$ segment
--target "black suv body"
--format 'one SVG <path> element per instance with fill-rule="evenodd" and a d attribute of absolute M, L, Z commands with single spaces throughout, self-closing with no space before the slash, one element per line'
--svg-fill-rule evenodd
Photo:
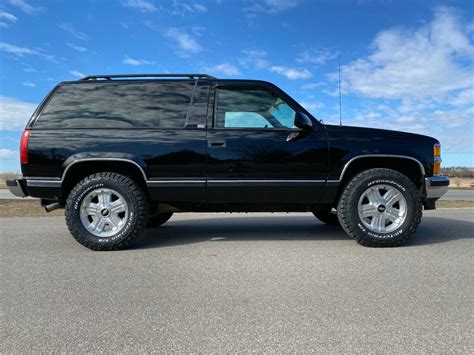
<path fill-rule="evenodd" d="M 400 244 L 414 232 L 421 218 L 422 208 L 433 209 L 436 201 L 447 191 L 449 179 L 439 175 L 440 155 L 439 141 L 431 137 L 394 131 L 323 124 L 283 91 L 271 83 L 252 80 L 219 80 L 206 75 L 128 75 L 92 76 L 81 80 L 59 83 L 38 107 L 26 127 L 21 142 L 22 179 L 6 182 L 14 194 L 39 198 L 48 210 L 64 206 L 69 229 L 78 241 L 93 249 L 115 249 L 125 247 L 148 225 L 157 226 L 167 221 L 173 212 L 210 211 L 220 212 L 237 211 L 309 211 L 326 223 L 341 224 L 345 231 L 362 244 L 370 246 L 391 246 Z M 125 211 L 112 212 L 117 200 L 123 202 Z M 390 200 L 393 194 L 400 199 Z"/>

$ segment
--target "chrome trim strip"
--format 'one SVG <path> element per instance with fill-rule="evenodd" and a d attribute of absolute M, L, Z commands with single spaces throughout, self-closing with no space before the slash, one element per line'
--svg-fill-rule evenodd
<path fill-rule="evenodd" d="M 339 183 L 341 180 L 330 180 L 318 179 L 314 180 L 302 179 L 232 179 L 213 179 L 209 180 L 203 179 L 192 179 L 186 180 L 186 178 L 176 179 L 158 179 L 148 180 L 142 167 L 132 160 L 119 158 L 86 158 L 76 160 L 67 166 L 62 175 L 61 179 L 57 178 L 54 180 L 47 178 L 36 177 L 33 179 L 27 179 L 27 186 L 36 187 L 61 187 L 62 184 L 70 168 L 76 163 L 88 161 L 121 161 L 133 164 L 139 168 L 148 186 L 159 186 L 163 187 L 168 186 L 188 186 L 205 185 L 206 183 L 215 184 L 243 184 L 247 183 L 252 184 L 299 184 L 297 183 L 311 184 Z"/>
<path fill-rule="evenodd" d="M 292 180 L 275 179 L 271 180 L 265 179 L 225 179 L 197 180 L 184 180 L 148 180 L 147 183 L 148 186 L 172 187 L 181 187 L 189 185 L 189 186 L 204 185 L 207 183 L 210 186 L 217 186 L 221 185 L 223 186 L 232 184 L 235 185 L 243 185 L 247 184 L 252 185 L 272 185 L 270 184 L 276 185 L 280 184 L 285 185 L 308 184 L 316 184 L 321 185 L 327 183 L 339 183 L 339 180 L 300 180 L 296 179 Z"/>
<path fill-rule="evenodd" d="M 62 182 L 58 180 L 42 180 L 26 179 L 27 186 L 30 187 L 61 187 Z"/>
<path fill-rule="evenodd" d="M 326 180 L 266 180 L 258 180 L 250 179 L 246 180 L 242 179 L 234 180 L 214 180 L 207 180 L 207 187 L 247 187 L 287 187 L 310 186 L 326 186 Z"/>
<path fill-rule="evenodd" d="M 40 180 L 45 181 L 43 180 L 50 181 L 60 181 L 60 179 L 56 177 L 50 177 L 32 176 L 24 176 L 23 179 L 28 180 Z"/>
<path fill-rule="evenodd" d="M 65 169 L 60 180 L 63 181 L 69 169 L 75 164 L 80 162 L 89 161 L 119 161 L 131 163 L 138 167 L 140 170 L 142 174 L 145 181 L 147 181 L 147 177 L 143 169 L 139 164 L 134 161 L 129 159 L 117 158 L 86 158 L 82 159 L 78 159 L 69 164 Z"/>
<path fill-rule="evenodd" d="M 345 164 L 340 176 L 340 180 L 342 180 L 344 175 L 344 174 L 351 163 L 356 160 L 362 158 L 397 158 L 408 159 L 414 161 L 419 165 L 422 175 L 425 176 L 426 174 L 424 167 L 420 161 L 412 157 L 403 155 L 399 155 L 379 154 L 368 154 L 366 155 L 360 155 L 352 158 Z"/>
<path fill-rule="evenodd" d="M 186 187 L 201 186 L 205 186 L 207 181 L 203 180 L 149 180 L 146 182 L 148 187 Z"/>
<path fill-rule="evenodd" d="M 225 180 L 211 179 L 206 181 L 209 183 L 210 182 L 221 183 L 243 183 L 247 182 L 252 183 L 277 183 L 281 182 L 286 183 L 324 183 L 327 181 L 325 180 L 304 180 L 294 179 L 290 180 L 278 179 L 271 180 L 257 179 L 239 179 L 235 180 L 227 179 Z"/>
<path fill-rule="evenodd" d="M 147 184 L 151 184 L 158 183 L 156 184 L 165 183 L 204 183 L 207 181 L 203 179 L 201 180 L 147 180 Z"/>

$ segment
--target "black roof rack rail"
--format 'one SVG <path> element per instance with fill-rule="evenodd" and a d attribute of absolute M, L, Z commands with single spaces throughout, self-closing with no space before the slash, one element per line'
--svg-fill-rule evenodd
<path fill-rule="evenodd" d="M 118 78 L 149 78 L 158 77 L 156 78 L 163 77 L 167 78 L 178 77 L 186 77 L 192 79 L 200 78 L 207 79 L 217 79 L 207 74 L 114 74 L 112 75 L 92 75 L 81 78 L 79 81 L 84 81 L 101 79 L 110 80 Z"/>

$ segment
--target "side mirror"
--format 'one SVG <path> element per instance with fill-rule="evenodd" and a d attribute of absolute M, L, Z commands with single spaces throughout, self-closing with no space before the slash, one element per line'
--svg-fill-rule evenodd
<path fill-rule="evenodd" d="M 296 112 L 295 116 L 294 125 L 298 128 L 302 129 L 303 130 L 313 130 L 313 123 L 309 117 L 305 114 L 302 112 Z"/>

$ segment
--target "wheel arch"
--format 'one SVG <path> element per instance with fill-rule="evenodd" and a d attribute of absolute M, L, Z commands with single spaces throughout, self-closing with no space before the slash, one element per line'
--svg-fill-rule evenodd
<path fill-rule="evenodd" d="M 62 195 L 65 200 L 73 187 L 82 179 L 92 174 L 100 172 L 112 172 L 128 176 L 141 185 L 145 192 L 148 193 L 147 186 L 147 176 L 144 169 L 140 164 L 133 160 L 124 158 L 100 158 L 82 158 L 76 159 L 66 165 L 61 176 L 62 188 Z"/>
<path fill-rule="evenodd" d="M 417 159 L 409 156 L 395 155 L 389 155 L 376 154 L 372 155 L 361 155 L 353 157 L 344 165 L 339 178 L 340 182 L 335 203 L 337 203 L 346 185 L 354 176 L 363 171 L 375 168 L 385 168 L 397 171 L 405 175 L 414 183 L 417 188 L 421 190 L 423 186 L 424 178 L 426 173 L 423 164 Z"/>

